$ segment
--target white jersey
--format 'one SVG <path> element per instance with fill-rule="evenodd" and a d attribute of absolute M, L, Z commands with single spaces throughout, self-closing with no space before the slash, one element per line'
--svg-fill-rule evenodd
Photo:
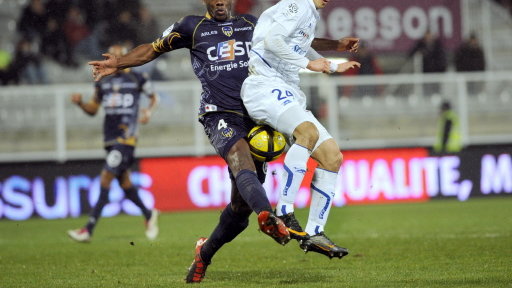
<path fill-rule="evenodd" d="M 259 75 L 272 78 L 277 77 L 283 79 L 285 82 L 299 86 L 299 71 L 301 67 L 295 64 L 290 63 L 280 58 L 266 48 L 264 40 L 270 28 L 275 21 L 280 24 L 287 30 L 288 35 L 284 40 L 288 47 L 292 51 L 304 57 L 310 48 L 313 41 L 317 22 L 320 16 L 314 4 L 313 0 L 283 0 L 262 13 L 255 28 L 252 41 L 252 49 L 250 53 L 249 70 L 251 75 Z"/>

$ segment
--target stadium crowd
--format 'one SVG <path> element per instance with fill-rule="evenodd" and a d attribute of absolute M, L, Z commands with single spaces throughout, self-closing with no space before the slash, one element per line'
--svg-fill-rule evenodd
<path fill-rule="evenodd" d="M 45 73 L 44 59 L 50 59 L 65 67 L 75 68 L 85 59 L 97 58 L 113 44 L 121 44 L 130 47 L 153 40 L 160 34 L 160 27 L 149 9 L 139 0 L 30 0 L 21 11 L 17 23 L 16 35 L 17 41 L 13 54 L 5 56 L 11 58 L 1 71 L 0 76 L 2 84 L 43 84 L 48 83 Z"/>
<path fill-rule="evenodd" d="M 21 10 L 16 23 L 17 28 L 13 52 L 0 49 L 0 81 L 1 85 L 34 84 L 45 84 L 50 82 L 47 73 L 46 60 L 52 61 L 64 68 L 73 69 L 91 59 L 96 59 L 113 44 L 121 44 L 129 48 L 152 41 L 159 36 L 161 28 L 154 16 L 142 0 L 29 0 Z M 442 72 L 446 71 L 446 67 L 453 67 L 458 71 L 480 71 L 485 70 L 485 63 L 483 59 L 483 52 L 476 35 L 472 35 L 471 40 L 466 42 L 454 53 L 453 57 L 444 51 L 443 44 L 438 41 L 433 51 L 443 56 L 434 58 L 442 62 L 442 69 L 433 69 Z M 372 67 L 371 71 L 362 71 L 356 70 L 354 74 L 368 74 L 395 73 L 400 72 L 386 70 L 379 67 L 379 55 L 374 55 L 370 44 L 366 54 L 357 56 L 366 58 L 373 65 L 363 65 L 363 67 Z M 236 0 L 234 7 L 235 14 L 249 13 L 259 0 Z M 425 58 L 432 56 L 428 45 L 420 46 L 410 52 L 421 52 Z M 475 59 L 476 54 L 478 64 L 469 67 L 461 67 L 460 59 Z M 512 9 L 512 0 L 495 0 L 507 9 Z M 460 58 L 465 53 L 471 57 Z M 468 42 L 472 43 L 470 48 Z"/>

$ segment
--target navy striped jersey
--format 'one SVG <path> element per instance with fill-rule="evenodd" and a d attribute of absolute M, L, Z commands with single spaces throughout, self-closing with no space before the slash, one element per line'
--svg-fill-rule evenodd
<path fill-rule="evenodd" d="M 218 22 L 208 14 L 204 16 L 186 16 L 171 26 L 164 32 L 162 37 L 152 43 L 154 50 L 159 53 L 168 52 L 176 49 L 185 48 L 190 49 L 191 61 L 194 72 L 200 81 L 203 89 L 200 106 L 199 114 L 218 111 L 230 111 L 247 114 L 240 96 L 241 86 L 248 74 L 248 53 L 251 47 L 251 40 L 256 20 L 255 16 L 247 15 L 235 16 L 224 22 Z"/>
<path fill-rule="evenodd" d="M 139 104 L 142 92 L 149 96 L 153 93 L 150 83 L 146 76 L 140 73 L 130 71 L 128 72 L 120 72 L 104 78 L 95 84 L 96 92 L 96 97 L 95 102 L 100 104 L 104 108 L 105 116 L 103 128 L 105 146 L 117 144 L 125 144 L 135 146 L 138 132 L 138 120 Z"/>

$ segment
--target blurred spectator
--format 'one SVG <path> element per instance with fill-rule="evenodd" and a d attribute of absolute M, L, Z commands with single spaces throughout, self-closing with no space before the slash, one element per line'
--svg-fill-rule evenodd
<path fill-rule="evenodd" d="M 447 67 L 447 60 L 445 50 L 440 39 L 429 31 L 427 31 L 422 39 L 420 39 L 410 51 L 408 55 L 408 59 L 412 58 L 416 53 L 420 53 L 422 57 L 422 72 L 427 73 L 438 73 L 445 72 Z M 438 83 L 426 83 L 424 86 L 424 92 L 426 95 L 439 94 L 440 92 L 440 87 Z"/>
<path fill-rule="evenodd" d="M 375 56 L 369 49 L 367 46 L 367 43 L 362 41 L 359 46 L 358 53 L 353 56 L 349 61 L 356 61 L 360 63 L 362 67 L 355 67 L 354 69 L 350 69 L 343 75 L 378 75 L 382 74 L 382 70 L 378 64 L 377 60 Z M 350 90 L 345 89 L 343 95 L 366 96 L 375 96 L 380 94 L 380 87 L 376 85 L 358 85 L 353 92 L 351 91 L 353 87 L 346 87 Z"/>
<path fill-rule="evenodd" d="M 458 72 L 465 72 L 484 71 L 486 63 L 484 53 L 475 34 L 471 34 L 470 37 L 459 46 L 455 53 L 455 67 Z M 479 94 L 482 90 L 483 86 L 483 82 L 468 82 L 468 92 L 473 95 Z"/>
<path fill-rule="evenodd" d="M 433 148 L 436 153 L 452 153 L 459 152 L 462 148 L 461 138 L 460 135 L 459 120 L 457 115 L 452 109 L 451 103 L 448 101 L 444 101 L 440 107 L 440 117 L 438 121 L 438 133 L 436 138 L 436 142 Z"/>
<path fill-rule="evenodd" d="M 31 0 L 28 5 L 22 11 L 21 15 L 19 19 L 17 28 L 20 33 L 25 37 L 32 39 L 41 38 L 46 28 L 47 17 L 44 3 L 40 0 Z"/>
<path fill-rule="evenodd" d="M 128 47 L 133 47 L 136 43 L 140 43 L 137 38 L 137 27 L 132 14 L 127 10 L 122 10 L 116 18 L 111 20 L 107 25 L 105 33 L 105 37 L 102 42 L 102 46 L 110 46 L 118 44 Z"/>
<path fill-rule="evenodd" d="M 68 11 L 67 15 L 66 20 L 63 25 L 63 30 L 68 44 L 73 49 L 76 45 L 90 34 L 90 31 L 88 27 L 85 22 L 85 20 L 81 11 L 77 6 L 72 6 Z"/>
<path fill-rule="evenodd" d="M 144 43 L 150 43 L 160 36 L 160 28 L 157 21 L 154 17 L 150 10 L 146 6 L 141 6 L 138 12 L 138 23 L 137 30 L 138 28 L 137 38 L 138 42 L 134 44 L 138 45 Z"/>
<path fill-rule="evenodd" d="M 2 81 L 3 84 L 18 84 L 22 83 L 29 84 L 46 84 L 47 82 L 43 67 L 37 45 L 33 42 L 26 38 L 22 38 L 17 44 L 14 58 L 5 72 Z"/>
<path fill-rule="evenodd" d="M 50 16 L 47 23 L 47 27 L 43 35 L 41 43 L 41 52 L 45 55 L 58 62 L 62 64 L 72 65 L 73 61 L 73 55 L 70 47 L 63 36 L 64 33 L 61 26 L 56 19 Z"/>
<path fill-rule="evenodd" d="M 105 3 L 110 2 L 106 0 L 78 0 L 77 6 L 79 7 L 83 14 L 87 25 L 91 30 L 94 30 L 96 26 L 104 19 L 104 14 L 109 8 L 105 9 Z"/>
<path fill-rule="evenodd" d="M 48 0 L 46 3 L 46 9 L 47 17 L 52 18 L 59 24 L 57 25 L 61 25 L 65 22 L 67 15 L 68 11 L 72 3 L 72 1 L 66 0 Z"/>
<path fill-rule="evenodd" d="M 74 60 L 75 47 L 91 33 L 89 27 L 86 25 L 84 17 L 81 10 L 76 6 L 71 6 L 68 11 L 65 23 L 63 25 L 63 30 L 66 40 L 66 42 L 73 56 L 68 64 L 72 66 L 76 66 L 77 65 Z"/>

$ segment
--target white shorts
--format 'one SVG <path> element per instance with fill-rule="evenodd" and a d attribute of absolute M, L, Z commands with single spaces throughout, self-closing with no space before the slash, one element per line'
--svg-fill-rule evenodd
<path fill-rule="evenodd" d="M 245 106 L 250 116 L 256 123 L 269 125 L 278 131 L 286 135 L 289 139 L 293 139 L 292 135 L 296 127 L 305 122 L 311 122 L 315 125 L 319 132 L 319 139 L 314 147 L 313 151 L 322 143 L 326 140 L 332 138 L 325 128 L 314 116 L 310 111 L 306 110 L 306 97 L 302 91 L 295 86 L 289 85 L 279 78 L 272 78 L 256 75 L 250 75 L 244 82 L 241 91 L 241 96 Z"/>

